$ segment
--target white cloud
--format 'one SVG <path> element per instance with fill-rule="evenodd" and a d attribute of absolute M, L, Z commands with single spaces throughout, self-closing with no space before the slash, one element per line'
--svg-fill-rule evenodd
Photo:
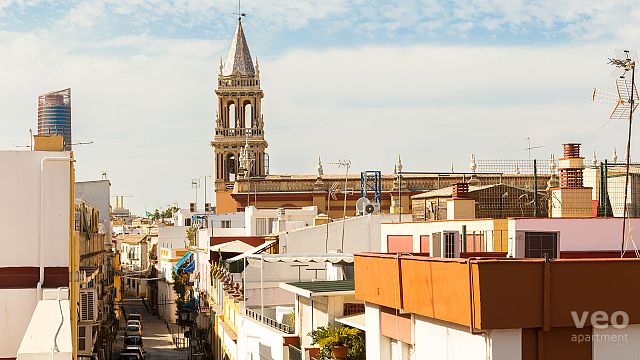
<path fill-rule="evenodd" d="M 386 0 L 353 0 L 349 1 L 331 0 L 316 1 L 312 0 L 283 1 L 279 0 L 244 1 L 242 11 L 247 13 L 256 27 L 274 32 L 306 29 L 333 36 L 369 35 L 371 39 L 381 38 L 390 39 L 407 36 L 421 37 L 428 36 L 431 41 L 447 36 L 464 38 L 475 32 L 493 32 L 489 35 L 544 35 L 549 38 L 566 37 L 585 40 L 602 39 L 612 36 L 621 36 L 630 31 L 638 32 L 633 25 L 640 19 L 640 10 L 632 3 L 625 0 L 452 0 L 448 1 L 432 0 L 407 0 L 390 2 Z M 179 29 L 189 29 L 197 32 L 198 27 L 219 30 L 223 22 L 232 18 L 232 13 L 237 12 L 236 2 L 226 0 L 197 0 L 185 1 L 163 0 L 73 0 L 67 11 L 51 12 L 45 14 L 58 22 L 83 28 L 97 27 L 96 31 L 104 30 L 104 26 L 118 24 L 119 17 L 129 17 L 131 33 L 148 30 L 155 25 L 166 26 L 168 31 Z M 37 6 L 47 0 L 0 0 L 0 16 L 14 9 L 22 10 L 32 7 L 37 11 Z M 345 33 L 335 31 L 341 28 Z"/>
<path fill-rule="evenodd" d="M 479 27 L 525 31 L 534 23 L 549 26 L 562 21 L 574 37 L 607 38 L 610 31 L 620 34 L 605 41 L 549 46 L 389 46 L 363 45 L 359 48 L 290 50 L 277 56 L 252 52 L 260 58 L 265 96 L 264 109 L 272 172 L 313 173 L 317 154 L 326 161 L 350 157 L 356 170 L 372 169 L 391 170 L 397 153 L 402 153 L 408 170 L 447 170 L 451 162 L 466 167 L 471 151 L 481 158 L 525 157 L 523 137 L 531 136 L 535 143 L 548 146 L 537 152 L 541 157 L 558 150 L 563 141 L 585 141 L 585 154 L 597 149 L 600 158 L 609 155 L 614 144 L 623 149 L 625 124 L 612 122 L 600 129 L 609 112 L 608 106 L 589 103 L 591 87 L 612 88 L 606 58 L 614 48 L 636 43 L 640 33 L 632 25 L 610 26 L 618 3 L 601 5 L 589 1 L 576 13 L 581 2 L 536 2 L 455 2 L 450 8 L 437 1 L 418 1 L 401 6 L 375 7 L 362 0 L 351 3 L 296 1 L 277 8 L 271 0 L 247 4 L 247 11 L 278 29 L 302 28 L 321 18 L 336 25 L 335 34 L 352 25 L 345 17 L 354 16 L 361 32 L 400 31 L 412 24 L 422 31 L 435 33 L 454 24 L 461 35 Z M 178 201 L 183 205 L 193 199 L 190 178 L 213 173 L 210 140 L 214 122 L 217 59 L 226 54 L 227 42 L 192 39 L 165 39 L 146 34 L 132 34 L 85 42 L 44 29 L 30 33 L 0 32 L 0 108 L 4 109 L 0 127 L 0 149 L 28 143 L 28 129 L 36 126 L 35 96 L 48 90 L 73 87 L 74 140 L 94 140 L 94 144 L 76 148 L 78 179 L 97 178 L 103 169 L 111 176 L 114 192 L 135 194 L 128 202 L 138 212 Z M 194 23 L 214 15 L 234 12 L 230 2 L 142 0 L 122 2 L 105 0 L 103 9 L 79 1 L 65 19 L 77 27 L 95 27 L 111 12 L 138 16 L 148 10 Z M 234 29 L 226 29 L 223 37 L 230 37 Z M 340 170 L 325 166 L 327 172 Z M 251 28 L 265 30 L 255 23 Z"/>
<path fill-rule="evenodd" d="M 105 6 L 103 1 L 99 0 L 80 2 L 79 4 L 71 8 L 58 23 L 58 27 L 70 27 L 71 29 L 82 28 L 88 28 L 93 27 L 97 23 L 99 19 L 105 16 Z"/>

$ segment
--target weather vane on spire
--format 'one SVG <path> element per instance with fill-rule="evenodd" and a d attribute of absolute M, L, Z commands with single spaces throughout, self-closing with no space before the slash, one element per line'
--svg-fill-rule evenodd
<path fill-rule="evenodd" d="M 238 20 L 240 20 L 242 16 L 243 17 L 246 16 L 246 13 L 242 13 L 241 10 L 241 0 L 238 0 L 238 12 L 233 14 L 238 15 Z"/>

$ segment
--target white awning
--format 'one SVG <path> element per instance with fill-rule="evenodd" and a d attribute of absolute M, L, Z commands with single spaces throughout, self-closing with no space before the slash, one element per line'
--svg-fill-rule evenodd
<path fill-rule="evenodd" d="M 255 266 L 260 266 L 260 262 L 275 263 L 324 263 L 329 262 L 334 264 L 343 263 L 353 263 L 354 259 L 352 254 L 337 253 L 323 254 L 288 254 L 253 254 L 247 256 L 250 265 Z"/>
<path fill-rule="evenodd" d="M 271 245 L 276 242 L 273 240 L 269 241 L 266 241 L 265 243 L 255 247 L 246 251 L 241 254 L 234 257 L 226 260 L 227 263 L 231 263 L 236 261 L 241 260 L 250 255 L 252 255 L 257 253 L 263 250 Z"/>
<path fill-rule="evenodd" d="M 210 247 L 210 251 L 214 252 L 231 253 L 243 253 L 252 250 L 254 247 L 251 245 L 243 242 L 239 240 L 236 240 L 229 242 L 215 245 Z"/>
<path fill-rule="evenodd" d="M 345 325 L 353 327 L 359 329 L 363 331 L 366 331 L 365 313 L 361 313 L 359 314 L 352 315 L 341 317 L 343 318 L 337 318 L 334 320 Z"/>

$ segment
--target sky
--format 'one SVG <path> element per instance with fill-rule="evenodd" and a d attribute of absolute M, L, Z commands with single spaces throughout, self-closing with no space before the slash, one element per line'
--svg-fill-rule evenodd
<path fill-rule="evenodd" d="M 260 63 L 265 126 L 271 174 L 313 174 L 320 155 L 326 174 L 344 171 L 328 163 L 349 158 L 353 172 L 372 169 L 390 173 L 399 154 L 407 171 L 451 171 L 468 171 L 471 153 L 479 159 L 527 159 L 525 136 L 531 138 L 534 158 L 545 159 L 560 154 L 562 142 L 582 142 L 585 158 L 610 159 L 614 146 L 623 159 L 627 123 L 607 120 L 613 104 L 590 102 L 593 87 L 613 91 L 612 67 L 606 63 L 617 48 L 637 48 L 640 40 L 640 8 L 625 0 L 575 0 L 479 0 L 475 1 L 387 0 L 243 0 L 243 25 L 251 53 Z M 236 23 L 237 2 L 224 0 L 0 0 L 0 150 L 19 150 L 29 142 L 29 130 L 37 127 L 37 95 L 52 90 L 72 88 L 74 142 L 94 142 L 74 147 L 77 180 L 99 179 L 105 171 L 112 183 L 112 194 L 129 195 L 124 204 L 138 214 L 175 204 L 185 207 L 196 198 L 191 179 L 199 178 L 198 201 L 203 202 L 205 177 L 208 189 L 207 201 L 212 202 L 213 156 L 209 143 L 213 136 L 216 102 L 215 90 L 219 60 L 226 57 Z M 632 144 L 631 159 L 640 157 L 640 148 Z"/>

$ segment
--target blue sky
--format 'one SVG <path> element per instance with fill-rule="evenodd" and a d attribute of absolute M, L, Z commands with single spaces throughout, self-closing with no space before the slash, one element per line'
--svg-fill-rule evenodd
<path fill-rule="evenodd" d="M 606 59 L 618 47 L 638 48 L 640 11 L 627 1 L 561 1 L 487 0 L 480 1 L 246 0 L 242 3 L 243 22 L 253 57 L 259 57 L 264 91 L 264 112 L 272 173 L 313 173 L 318 155 L 326 162 L 349 157 L 357 170 L 374 169 L 390 171 L 399 152 L 407 170 L 447 170 L 452 166 L 466 170 L 471 152 L 479 158 L 525 158 L 523 137 L 531 136 L 535 144 L 547 146 L 534 153 L 540 159 L 559 152 L 562 141 L 581 141 L 589 159 L 595 150 L 599 158 L 609 157 L 614 146 L 623 154 L 625 124 L 606 122 L 610 106 L 590 103 L 591 88 L 613 88 Z M 78 179 L 95 179 L 105 170 L 112 180 L 113 192 L 131 194 L 128 204 L 136 213 L 177 202 L 184 206 L 194 197 L 190 179 L 213 174 L 210 141 L 214 123 L 216 64 L 225 57 L 235 27 L 237 2 L 217 0 L 85 0 L 0 0 L 0 106 L 6 119 L 0 120 L 0 149 L 11 149 L 28 142 L 28 129 L 35 127 L 37 94 L 72 86 L 74 141 L 94 140 L 94 144 L 76 148 Z M 325 172 L 339 172 L 326 164 Z"/>

